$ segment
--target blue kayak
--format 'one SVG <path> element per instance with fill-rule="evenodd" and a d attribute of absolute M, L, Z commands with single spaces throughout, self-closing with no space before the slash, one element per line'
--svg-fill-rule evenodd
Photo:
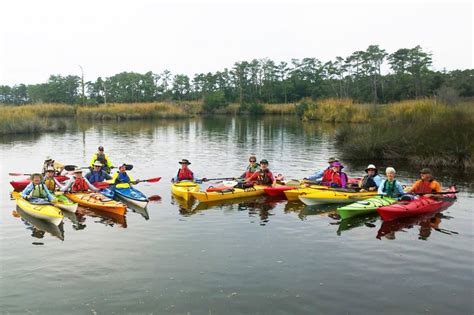
<path fill-rule="evenodd" d="M 127 187 L 129 188 L 114 188 L 115 196 L 126 201 L 139 207 L 144 208 L 146 207 L 148 203 L 148 199 L 143 193 L 136 189 L 132 187 Z"/>
<path fill-rule="evenodd" d="M 115 190 L 110 188 L 103 188 L 105 189 L 101 189 L 100 193 L 107 197 L 111 199 L 114 199 L 115 194 Z"/>

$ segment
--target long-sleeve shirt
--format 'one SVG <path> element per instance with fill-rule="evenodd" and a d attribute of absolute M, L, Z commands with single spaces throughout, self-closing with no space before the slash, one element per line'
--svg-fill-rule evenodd
<path fill-rule="evenodd" d="M 35 185 L 31 182 L 32 183 L 29 183 L 21 193 L 21 197 L 27 199 L 29 199 L 29 195 L 31 194 L 34 189 Z M 39 184 L 43 186 L 41 188 L 45 193 L 46 195 L 48 200 L 51 201 L 55 199 L 55 198 L 52 194 L 43 183 Z"/>
<path fill-rule="evenodd" d="M 307 180 L 314 181 L 318 179 L 323 177 L 324 173 L 324 171 L 328 168 L 324 169 L 323 169 L 316 172 L 308 177 L 306 178 L 309 179 Z"/>
<path fill-rule="evenodd" d="M 73 185 L 76 179 L 75 177 L 71 177 L 67 183 L 63 186 L 62 186 L 60 190 L 64 192 L 68 191 Z M 98 192 L 101 190 L 93 186 L 85 177 L 84 179 L 90 190 L 95 191 L 93 192 Z"/>
<path fill-rule="evenodd" d="M 126 188 L 130 187 L 130 186 L 129 182 L 133 182 L 134 181 L 133 177 L 129 174 L 125 172 L 126 173 L 124 173 L 117 172 L 113 174 L 111 179 L 109 182 L 113 184 L 116 184 L 115 188 Z"/>
<path fill-rule="evenodd" d="M 378 188 L 378 193 L 383 195 L 387 195 L 391 197 L 398 197 L 404 195 L 405 193 L 402 186 L 399 182 L 395 180 L 395 183 L 394 190 L 393 194 L 390 194 L 384 191 L 385 184 L 387 181 L 388 180 L 383 180 Z"/>
<path fill-rule="evenodd" d="M 98 172 L 92 171 L 86 174 L 85 177 L 91 184 L 93 184 L 97 182 L 100 182 L 111 179 L 112 177 L 108 174 L 102 170 L 101 170 Z"/>

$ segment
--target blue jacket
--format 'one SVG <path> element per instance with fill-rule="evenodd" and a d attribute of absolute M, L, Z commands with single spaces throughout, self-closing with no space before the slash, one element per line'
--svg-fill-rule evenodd
<path fill-rule="evenodd" d="M 33 191 L 34 187 L 34 185 L 31 181 L 30 185 L 29 183 L 21 193 L 21 197 L 25 199 L 28 199 L 29 194 Z M 47 196 L 47 199 L 50 201 L 54 200 L 55 198 L 43 183 L 39 184 L 42 185 L 42 188 L 45 192 Z"/>
<path fill-rule="evenodd" d="M 378 188 L 378 192 L 379 194 L 386 195 L 390 197 L 396 198 L 405 194 L 405 193 L 401 184 L 396 180 L 393 181 L 395 181 L 394 194 L 388 194 L 388 193 L 384 191 L 385 185 L 385 184 L 387 181 L 388 180 L 383 180 Z"/>
<path fill-rule="evenodd" d="M 101 170 L 98 172 L 92 171 L 86 174 L 85 177 L 91 184 L 93 184 L 97 182 L 100 182 L 111 179 L 112 177 L 108 174 L 102 170 Z"/>

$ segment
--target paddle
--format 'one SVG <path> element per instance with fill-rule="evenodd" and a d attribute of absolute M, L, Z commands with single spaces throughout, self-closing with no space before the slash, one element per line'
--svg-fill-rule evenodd
<path fill-rule="evenodd" d="M 97 182 L 93 184 L 95 185 L 94 186 L 101 189 L 110 187 L 111 186 L 115 186 L 119 184 L 126 184 L 126 183 L 110 184 L 112 183 L 104 182 Z M 151 182 L 151 183 L 160 181 L 161 179 L 161 177 L 155 177 L 157 178 L 152 178 L 148 179 L 135 181 L 130 182 L 126 182 L 129 184 L 137 184 L 141 182 Z"/>
<path fill-rule="evenodd" d="M 68 171 L 73 171 L 77 168 L 78 168 L 76 165 L 66 165 L 65 164 L 64 169 Z M 133 169 L 133 165 L 129 164 L 126 164 L 125 166 L 126 170 L 131 170 Z M 89 167 L 79 167 L 80 170 L 81 169 L 89 169 Z M 116 168 L 118 168 L 119 167 L 113 166 L 112 165 L 111 169 Z"/>
<path fill-rule="evenodd" d="M 17 173 L 8 173 L 8 175 L 13 176 L 31 176 L 31 174 Z"/>
<path fill-rule="evenodd" d="M 421 193 L 410 193 L 408 194 L 424 195 L 430 194 L 437 195 L 454 194 L 458 193 L 460 191 L 446 191 L 444 192 L 437 192 Z"/>
<path fill-rule="evenodd" d="M 234 180 L 237 178 L 233 177 L 224 177 L 220 178 L 205 178 L 201 181 L 206 181 L 221 180 Z"/>

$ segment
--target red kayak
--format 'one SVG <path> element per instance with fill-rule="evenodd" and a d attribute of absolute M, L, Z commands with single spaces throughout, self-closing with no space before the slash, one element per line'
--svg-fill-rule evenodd
<path fill-rule="evenodd" d="M 454 194 L 447 194 L 441 199 L 435 199 L 428 197 L 421 196 L 417 199 L 409 201 L 402 201 L 388 206 L 384 206 L 377 209 L 377 211 L 384 221 L 390 221 L 395 220 L 401 218 L 420 215 L 429 213 L 433 213 L 441 211 L 449 207 L 456 200 L 456 195 Z M 448 192 L 455 192 L 455 187 L 451 186 L 448 190 Z"/>
<path fill-rule="evenodd" d="M 264 188 L 265 193 L 269 196 L 274 197 L 280 197 L 285 198 L 285 196 L 284 191 L 289 190 L 291 190 L 296 188 L 298 188 L 294 186 L 290 186 L 282 185 L 283 186 L 269 187 Z"/>
<path fill-rule="evenodd" d="M 24 190 L 29 183 L 31 182 L 29 178 L 21 180 L 13 181 L 10 182 L 10 183 L 14 189 L 14 191 L 20 192 Z M 60 182 L 64 182 L 64 181 L 69 179 L 68 177 L 59 175 L 61 176 L 55 176 L 55 179 L 59 181 Z"/>

